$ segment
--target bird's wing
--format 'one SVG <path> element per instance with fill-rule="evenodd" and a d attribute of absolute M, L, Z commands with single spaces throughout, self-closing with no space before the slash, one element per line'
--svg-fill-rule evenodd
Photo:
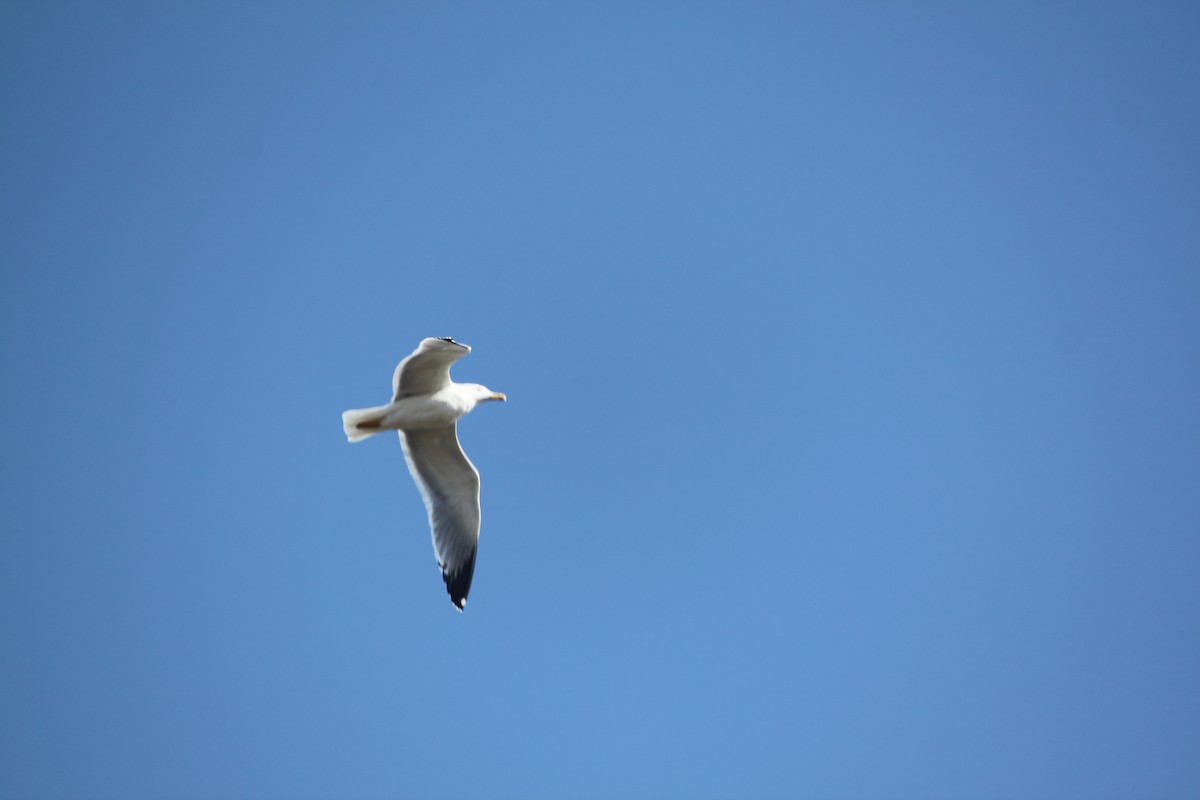
<path fill-rule="evenodd" d="M 398 365 L 394 373 L 393 384 L 393 402 L 412 395 L 431 394 L 450 385 L 449 370 L 454 361 L 470 352 L 470 347 L 447 338 L 425 338 L 415 350 Z"/>
<path fill-rule="evenodd" d="M 435 554 L 452 601 L 460 610 L 464 607 L 473 576 L 480 527 L 479 474 L 459 446 L 455 425 L 439 428 L 398 432 L 410 471 L 422 495 L 428 511 Z"/>

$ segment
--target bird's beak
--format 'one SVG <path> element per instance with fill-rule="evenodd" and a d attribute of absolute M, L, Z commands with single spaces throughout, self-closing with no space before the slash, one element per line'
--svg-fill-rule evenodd
<path fill-rule="evenodd" d="M 506 394 L 495 392 L 491 394 L 485 399 L 490 400 L 506 401 Z"/>

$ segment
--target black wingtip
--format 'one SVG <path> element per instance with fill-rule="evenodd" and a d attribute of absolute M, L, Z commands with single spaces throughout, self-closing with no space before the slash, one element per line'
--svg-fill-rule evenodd
<path fill-rule="evenodd" d="M 461 342 L 457 341 L 451 337 L 435 337 L 437 339 L 459 347 L 469 351 L 471 348 L 467 345 Z"/>
<path fill-rule="evenodd" d="M 455 572 L 444 572 L 443 577 L 452 602 L 460 611 L 464 610 L 471 584 L 475 567 L 477 548 L 472 550 L 468 559 Z"/>

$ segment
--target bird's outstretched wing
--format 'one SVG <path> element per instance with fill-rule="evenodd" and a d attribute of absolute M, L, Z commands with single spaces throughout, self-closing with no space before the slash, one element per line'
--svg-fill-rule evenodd
<path fill-rule="evenodd" d="M 479 474 L 459 446 L 455 425 L 439 428 L 398 432 L 410 471 L 423 497 L 428 512 L 435 554 L 452 601 L 460 610 L 464 607 L 473 576 L 480 527 Z"/>
<path fill-rule="evenodd" d="M 450 385 L 449 369 L 453 362 L 470 352 L 470 347 L 447 338 L 425 338 L 417 348 L 396 367 L 393 379 L 393 402 L 411 395 L 432 394 Z"/>

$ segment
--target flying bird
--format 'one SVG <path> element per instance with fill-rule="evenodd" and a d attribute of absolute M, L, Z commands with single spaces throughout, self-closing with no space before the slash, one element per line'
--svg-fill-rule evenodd
<path fill-rule="evenodd" d="M 356 442 L 385 430 L 397 430 L 408 467 L 427 508 L 434 549 L 451 601 L 461 612 L 465 605 L 474 572 L 480 527 L 480 476 L 459 445 L 455 423 L 482 401 L 506 400 L 506 396 L 475 383 L 455 383 L 450 379 L 449 368 L 458 359 L 470 352 L 471 348 L 450 338 L 426 338 L 394 370 L 392 403 L 377 407 L 343 412 L 344 431 L 350 442 Z"/>

